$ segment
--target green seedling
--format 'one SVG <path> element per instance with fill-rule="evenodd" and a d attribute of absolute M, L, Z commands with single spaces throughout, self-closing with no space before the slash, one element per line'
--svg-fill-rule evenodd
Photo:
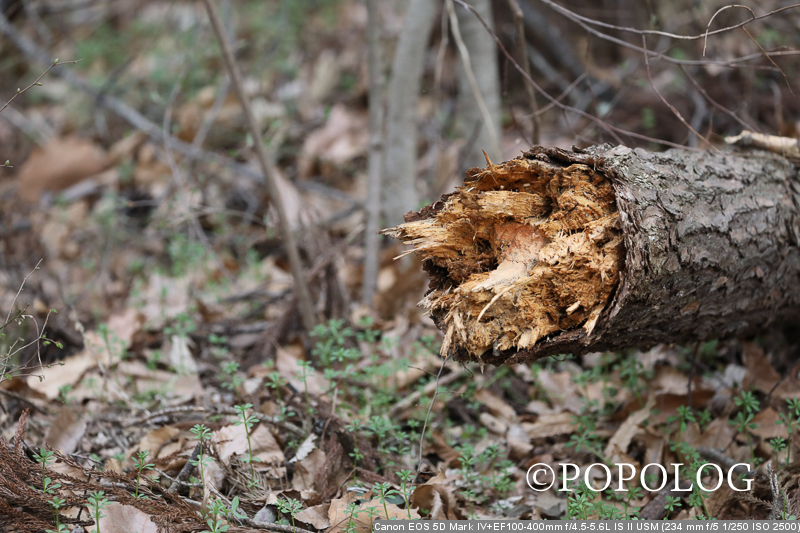
<path fill-rule="evenodd" d="M 104 495 L 104 491 L 94 491 L 88 498 L 88 506 L 90 515 L 95 519 L 96 529 L 95 533 L 101 533 L 100 524 L 100 520 L 106 516 L 102 511 L 111 503 Z"/>
<path fill-rule="evenodd" d="M 146 450 L 140 450 L 134 458 L 134 467 L 137 472 L 135 495 L 135 498 L 145 498 L 145 496 L 139 494 L 140 482 L 142 472 L 148 470 L 154 470 L 155 464 L 146 462 L 150 452 Z"/>
<path fill-rule="evenodd" d="M 248 456 L 242 459 L 243 462 L 249 464 L 251 477 L 250 486 L 252 486 L 256 483 L 255 474 L 253 463 L 261 460 L 253 456 L 252 452 L 251 437 L 251 430 L 254 424 L 258 421 L 256 417 L 246 412 L 254 406 L 248 403 L 243 405 L 239 405 L 234 407 L 239 417 L 235 424 L 244 426 L 248 447 Z"/>

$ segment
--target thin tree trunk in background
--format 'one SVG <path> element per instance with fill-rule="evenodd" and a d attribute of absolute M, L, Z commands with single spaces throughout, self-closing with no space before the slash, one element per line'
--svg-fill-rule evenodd
<path fill-rule="evenodd" d="M 458 111 L 459 127 L 462 136 L 467 140 L 469 149 L 462 163 L 464 168 L 479 167 L 485 165 L 484 149 L 493 160 L 502 160 L 501 146 L 502 134 L 500 121 L 501 109 L 499 74 L 497 55 L 497 47 L 493 39 L 475 15 L 465 8 L 459 6 L 455 9 L 457 20 L 452 29 L 457 43 L 459 33 L 468 54 L 468 63 L 463 52 L 460 54 Z M 468 1 L 488 24 L 493 27 L 493 18 L 490 0 L 470 0 Z M 477 98 L 476 89 L 485 106 L 485 113 Z M 475 75 L 472 80 L 470 72 Z M 478 85 L 473 87 L 473 81 Z"/>
<path fill-rule="evenodd" d="M 376 290 L 379 265 L 380 237 L 378 233 L 380 225 L 381 204 L 380 200 L 382 163 L 384 146 L 383 141 L 383 108 L 384 104 L 383 91 L 384 83 L 382 50 L 380 38 L 382 27 L 379 14 L 379 0 L 366 0 L 368 14 L 367 33 L 369 85 L 369 116 L 370 138 L 368 161 L 366 216 L 366 231 L 364 249 L 364 266 L 362 290 L 362 303 L 371 307 Z"/>
<path fill-rule="evenodd" d="M 409 217 L 409 223 L 385 232 L 414 245 L 432 282 L 424 301 L 445 337 L 443 349 L 457 360 L 496 364 L 521 363 L 556 354 L 642 348 L 663 342 L 685 344 L 740 334 L 753 334 L 774 323 L 800 320 L 800 165 L 786 158 L 761 152 L 743 154 L 673 150 L 662 153 L 604 145 L 576 152 L 538 147 L 509 162 L 469 173 L 462 188 Z"/>
<path fill-rule="evenodd" d="M 393 225 L 402 223 L 405 212 L 418 208 L 419 199 L 416 188 L 417 132 L 417 109 L 421 78 L 424 68 L 424 62 L 432 27 L 440 3 L 432 0 L 409 0 L 403 27 L 396 47 L 388 93 L 382 193 L 383 209 L 388 224 Z"/>
<path fill-rule="evenodd" d="M 516 0 L 508 0 L 509 6 L 512 12 L 515 23 L 515 42 L 517 50 L 517 60 L 527 75 L 531 77 L 530 62 L 528 57 L 527 44 L 525 33 L 524 14 Z M 540 141 L 540 131 L 541 127 L 538 112 L 538 107 L 534 87 L 524 79 L 523 81 L 524 86 L 530 109 L 530 113 L 533 115 L 532 122 L 531 141 L 533 145 L 538 145 Z"/>

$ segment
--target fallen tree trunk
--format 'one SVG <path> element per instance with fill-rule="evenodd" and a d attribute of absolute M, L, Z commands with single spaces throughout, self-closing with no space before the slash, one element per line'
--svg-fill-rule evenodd
<path fill-rule="evenodd" d="M 495 365 L 525 362 L 551 355 L 649 346 L 661 342 L 687 343 L 753 332 L 771 323 L 798 317 L 800 308 L 800 170 L 795 162 L 768 153 L 730 154 L 673 150 L 661 154 L 606 145 L 575 152 L 538 147 L 507 163 L 469 170 L 462 186 L 435 203 L 406 216 L 406 223 L 383 232 L 406 242 L 422 258 L 431 283 L 423 303 L 445 335 L 441 353 L 462 361 L 474 360 Z"/>

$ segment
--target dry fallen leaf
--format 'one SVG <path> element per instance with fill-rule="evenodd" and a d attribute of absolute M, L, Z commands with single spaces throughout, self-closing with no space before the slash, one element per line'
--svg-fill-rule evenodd
<path fill-rule="evenodd" d="M 420 514 L 414 509 L 408 511 L 388 502 L 384 505 L 378 498 L 360 503 L 356 509 L 358 516 L 354 518 L 355 532 L 360 533 L 371 533 L 370 524 L 366 509 L 374 508 L 373 515 L 376 519 L 395 520 L 408 520 L 410 514 L 410 519 L 418 519 Z M 348 505 L 361 497 L 354 493 L 348 493 L 345 498 L 331 500 L 328 516 L 331 526 L 327 533 L 337 533 L 348 531 L 350 516 L 347 512 Z"/>
<path fill-rule="evenodd" d="M 298 491 L 313 490 L 315 486 L 315 482 L 323 475 L 326 459 L 326 454 L 321 450 L 315 449 L 303 459 L 298 462 L 295 467 L 292 479 L 292 488 Z"/>
<path fill-rule="evenodd" d="M 564 412 L 550 415 L 543 415 L 534 423 L 522 423 L 521 425 L 531 439 L 538 439 L 574 433 L 577 428 L 574 417 L 571 413 Z"/>
<path fill-rule="evenodd" d="M 51 399 L 59 397 L 61 387 L 68 386 L 75 388 L 81 380 L 86 372 L 96 367 L 99 361 L 108 368 L 111 361 L 110 355 L 105 346 L 103 339 L 96 332 L 87 332 L 84 336 L 84 349 L 76 354 L 66 358 L 61 362 L 49 367 L 38 369 L 36 375 L 32 375 L 27 378 L 28 386 Z"/>
<path fill-rule="evenodd" d="M 331 110 L 327 121 L 323 127 L 316 130 L 307 136 L 304 143 L 299 167 L 300 177 L 307 177 L 313 170 L 313 166 L 316 160 L 335 165 L 341 165 L 364 153 L 368 139 L 367 116 L 363 113 L 349 110 L 345 105 L 336 104 Z"/>
<path fill-rule="evenodd" d="M 297 390 L 303 390 L 307 384 L 309 394 L 314 395 L 319 395 L 329 390 L 330 384 L 321 372 L 315 372 L 307 376 L 305 384 L 300 378 L 298 372 L 302 369 L 298 363 L 303 360 L 302 347 L 295 345 L 278 347 L 276 351 L 276 366 L 279 373 Z"/>
<path fill-rule="evenodd" d="M 312 433 L 308 435 L 298 448 L 297 452 L 293 458 L 288 461 L 291 463 L 301 461 L 307 457 L 316 447 L 315 441 L 317 436 Z"/>
<path fill-rule="evenodd" d="M 75 137 L 64 137 L 53 140 L 45 146 L 35 148 L 28 159 L 22 165 L 17 175 L 20 196 L 27 202 L 37 202 L 44 191 L 61 191 L 89 177 L 101 172 L 107 167 L 108 161 L 105 151 L 91 140 Z"/>
<path fill-rule="evenodd" d="M 151 459 L 159 456 L 159 452 L 164 445 L 180 435 L 181 430 L 172 426 L 165 426 L 153 430 L 147 433 L 140 441 L 138 447 L 140 451 L 148 451 Z"/>
<path fill-rule="evenodd" d="M 64 406 L 59 410 L 58 415 L 48 429 L 45 438 L 45 442 L 54 449 L 59 451 L 63 454 L 70 454 L 75 451 L 86 430 L 87 426 L 86 420 L 82 417 L 80 417 L 74 408 Z"/>
<path fill-rule="evenodd" d="M 217 445 L 219 459 L 227 465 L 234 456 L 243 456 L 248 454 L 248 440 L 244 425 L 228 425 L 213 433 L 212 441 Z M 282 464 L 284 460 L 284 455 L 265 423 L 251 429 L 249 446 L 253 456 L 261 460 L 256 464 L 269 465 Z"/>
<path fill-rule="evenodd" d="M 319 505 L 307 508 L 298 513 L 295 517 L 295 520 L 309 524 L 318 529 L 326 529 L 331 526 L 328 517 L 328 513 L 330 505 L 329 503 L 325 503 Z"/>
<path fill-rule="evenodd" d="M 498 396 L 487 389 L 480 389 L 475 394 L 475 400 L 476 400 L 484 404 L 491 414 L 509 423 L 516 421 L 516 413 L 510 405 Z"/>
<path fill-rule="evenodd" d="M 638 432 L 643 421 L 649 417 L 654 402 L 651 397 L 645 406 L 640 410 L 630 414 L 620 426 L 608 442 L 604 452 L 605 456 L 613 461 L 619 462 L 619 456 L 627 452 L 628 447 L 634 436 Z"/>
<path fill-rule="evenodd" d="M 105 517 L 101 518 L 95 527 L 88 527 L 87 531 L 94 533 L 98 531 L 105 533 L 128 533 L 132 532 L 143 533 L 157 533 L 158 529 L 155 523 L 150 519 L 150 516 L 132 506 L 121 504 L 117 502 L 111 502 L 104 510 Z"/>
<path fill-rule="evenodd" d="M 780 437 L 787 440 L 789 437 L 786 425 L 776 423 L 780 420 L 778 413 L 770 407 L 766 407 L 754 417 L 753 422 L 758 426 L 749 432 L 763 440 L 769 440 L 776 437 Z"/>

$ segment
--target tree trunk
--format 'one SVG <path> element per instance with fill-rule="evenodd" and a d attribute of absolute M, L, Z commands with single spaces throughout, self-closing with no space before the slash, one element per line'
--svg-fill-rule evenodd
<path fill-rule="evenodd" d="M 514 160 L 482 169 L 470 169 L 461 188 L 406 218 L 408 223 L 384 232 L 415 246 L 431 281 L 424 303 L 445 335 L 442 353 L 460 361 L 475 360 L 496 365 L 525 362 L 556 354 L 645 347 L 662 342 L 687 343 L 758 331 L 770 323 L 799 318 L 800 305 L 800 171 L 797 162 L 763 152 L 740 154 L 671 150 L 662 154 L 605 145 L 577 152 L 537 147 Z"/>
<path fill-rule="evenodd" d="M 478 165 L 482 165 L 485 160 L 483 153 L 484 149 L 493 159 L 502 159 L 500 115 L 501 111 L 499 73 L 496 44 L 475 14 L 460 6 L 455 9 L 457 19 L 453 26 L 454 37 L 460 52 L 459 73 L 458 124 L 461 136 L 467 139 L 468 149 L 461 170 Z M 487 0 L 467 0 L 490 26 L 494 26 L 491 3 Z M 479 96 L 485 107 L 480 106 Z"/>
<path fill-rule="evenodd" d="M 383 237 L 379 237 L 381 205 L 380 199 L 382 162 L 384 149 L 383 138 L 384 119 L 383 115 L 384 101 L 383 94 L 384 84 L 382 48 L 380 38 L 382 27 L 379 11 L 380 0 L 366 0 L 368 17 L 367 30 L 369 85 L 369 120 L 370 138 L 368 158 L 367 195 L 365 209 L 364 267 L 361 299 L 363 304 L 373 308 L 373 299 L 377 289 L 377 281 L 379 266 L 380 241 Z"/>
<path fill-rule="evenodd" d="M 417 122 L 417 109 L 421 77 L 423 73 L 425 54 L 439 3 L 428 0 L 409 0 L 403 26 L 394 55 L 391 78 L 388 88 L 388 103 L 383 173 L 382 202 L 384 213 L 389 224 L 396 224 L 401 222 L 405 213 L 418 206 L 418 196 L 416 188 Z"/>

